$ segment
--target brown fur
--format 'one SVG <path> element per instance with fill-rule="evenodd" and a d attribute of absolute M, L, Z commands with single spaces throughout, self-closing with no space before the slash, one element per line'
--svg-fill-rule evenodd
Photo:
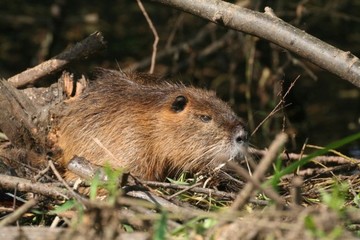
<path fill-rule="evenodd" d="M 216 97 L 213 92 L 203 90 L 191 87 L 186 87 L 180 84 L 157 83 L 155 78 L 149 75 L 127 74 L 115 71 L 104 71 L 101 75 L 79 99 L 68 103 L 64 116 L 60 119 L 59 130 L 59 145 L 63 150 L 63 165 L 66 165 L 75 154 L 84 157 L 93 163 L 99 165 L 104 165 L 107 161 L 114 167 L 124 167 L 128 169 L 135 175 L 147 180 L 162 180 L 167 176 L 172 176 L 182 171 L 189 171 L 194 173 L 202 170 L 213 169 L 223 162 L 245 152 L 246 146 L 246 133 L 243 122 L 235 115 L 228 105 Z M 202 116 L 211 116 L 211 120 Z M 184 105 L 183 96 L 187 100 Z M 180 103 L 175 103 L 177 98 Z"/>

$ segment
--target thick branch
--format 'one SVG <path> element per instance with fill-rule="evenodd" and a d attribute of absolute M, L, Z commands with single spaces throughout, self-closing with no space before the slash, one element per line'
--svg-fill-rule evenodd
<path fill-rule="evenodd" d="M 96 52 L 101 50 L 105 47 L 105 43 L 102 34 L 99 32 L 95 32 L 88 37 L 71 48 L 63 52 L 49 60 L 38 65 L 12 77 L 7 80 L 13 84 L 16 88 L 20 88 L 33 83 L 42 78 L 46 76 L 50 75 L 63 69 L 66 65 L 75 60 L 85 58 Z"/>
<path fill-rule="evenodd" d="M 360 60 L 349 52 L 342 51 L 316 38 L 270 14 L 262 13 L 250 10 L 233 4 L 218 0 L 152 0 L 150 1 L 162 3 L 186 12 L 190 13 L 226 27 L 260 37 L 274 43 L 299 55 L 307 60 L 328 71 L 333 73 L 359 87 L 360 87 Z"/>

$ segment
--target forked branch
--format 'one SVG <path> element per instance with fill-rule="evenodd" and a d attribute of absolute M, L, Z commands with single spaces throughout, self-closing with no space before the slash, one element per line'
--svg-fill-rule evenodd
<path fill-rule="evenodd" d="M 336 48 L 307 33 L 306 32 L 291 25 L 271 14 L 269 10 L 265 13 L 256 12 L 221 0 L 150 0 L 161 3 L 195 15 L 215 23 L 232 29 L 250 34 L 267 40 L 293 52 L 320 67 L 350 82 L 360 88 L 360 59 L 349 52 L 342 51 Z"/>

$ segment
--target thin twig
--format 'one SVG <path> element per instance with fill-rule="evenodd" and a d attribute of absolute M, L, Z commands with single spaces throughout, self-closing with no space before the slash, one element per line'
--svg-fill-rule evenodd
<path fill-rule="evenodd" d="M 200 193 L 207 194 L 220 197 L 226 197 L 231 199 L 235 199 L 236 195 L 233 193 L 224 192 L 211 189 L 207 188 L 197 187 L 191 188 L 187 188 L 190 186 L 184 185 L 179 185 L 171 183 L 164 182 L 148 181 L 142 181 L 143 184 L 150 187 L 160 187 L 170 189 L 176 189 L 174 190 L 182 189 L 186 189 L 189 191 Z"/>
<path fill-rule="evenodd" d="M 282 106 L 285 98 L 289 93 L 290 91 L 294 86 L 296 82 L 300 77 L 299 75 L 291 84 L 284 95 L 283 96 L 280 100 L 279 102 L 269 114 L 262 120 L 251 134 L 252 137 L 262 125 L 272 116 L 281 109 L 278 107 Z M 284 107 L 288 106 L 289 105 L 285 105 Z"/>
<path fill-rule="evenodd" d="M 31 199 L 23 205 L 20 207 L 14 212 L 9 215 L 4 219 L 1 221 L 0 222 L 0 227 L 3 227 L 13 223 L 16 221 L 31 208 L 37 204 L 38 200 L 34 198 L 32 199 Z"/>
<path fill-rule="evenodd" d="M 264 156 L 258 166 L 253 175 L 253 178 L 259 181 L 262 179 L 269 166 L 270 166 L 278 154 L 279 149 L 282 147 L 287 140 L 287 135 L 283 133 L 279 133 L 276 137 L 272 144 L 270 145 L 268 153 Z M 254 184 L 252 182 L 248 182 L 237 197 L 231 207 L 231 210 L 238 210 L 242 208 L 246 203 L 251 196 L 251 195 L 255 188 Z"/>
<path fill-rule="evenodd" d="M 341 164 L 352 163 L 356 163 L 360 162 L 360 159 L 347 157 L 335 156 L 317 156 L 312 159 L 312 162 L 319 163 L 336 163 Z M 286 154 L 282 154 L 280 155 L 281 159 L 286 160 L 299 160 L 308 156 L 308 155 L 302 153 L 300 154 L 292 153 L 288 153 Z M 260 150 L 253 148 L 249 148 L 249 152 L 252 154 L 263 156 L 267 154 L 268 150 Z"/>
<path fill-rule="evenodd" d="M 35 175 L 33 179 L 35 180 L 33 181 L 36 181 L 46 174 L 49 170 L 50 168 L 48 164 L 46 167 L 46 168 L 40 171 Z"/>
<path fill-rule="evenodd" d="M 302 159 L 304 155 L 304 150 L 305 152 L 306 145 L 308 141 L 308 137 L 306 140 L 305 138 L 305 141 L 301 149 L 300 154 L 300 158 L 298 159 Z M 299 166 L 296 172 L 298 173 L 300 170 L 300 166 Z M 286 153 L 286 155 L 288 159 L 290 158 L 288 153 Z"/>
<path fill-rule="evenodd" d="M 158 187 L 174 189 L 186 189 L 191 192 L 198 193 L 206 194 L 212 196 L 214 196 L 222 198 L 234 199 L 236 198 L 236 194 L 231 192 L 226 192 L 212 189 L 208 188 L 198 187 L 188 188 L 188 186 L 174 184 L 172 183 L 163 182 L 147 181 L 142 181 L 143 184 L 148 186 L 151 187 Z M 264 206 L 268 204 L 268 201 L 259 200 L 255 199 L 250 199 L 249 202 L 259 205 L 264 205 Z"/>
<path fill-rule="evenodd" d="M 84 199 L 76 193 L 74 191 L 66 182 L 61 176 L 55 167 L 52 161 L 50 159 L 48 162 L 49 165 L 56 177 L 65 187 L 71 194 L 74 198 L 78 200 L 79 202 L 84 203 L 85 199 Z"/>
<path fill-rule="evenodd" d="M 240 175 L 246 179 L 247 181 L 252 183 L 254 187 L 258 189 L 263 192 L 266 196 L 275 201 L 278 206 L 280 206 L 284 207 L 286 204 L 285 200 L 277 193 L 270 188 L 266 188 L 262 187 L 260 181 L 249 175 L 245 169 L 232 162 L 229 162 L 228 165 L 232 168 Z"/>
<path fill-rule="evenodd" d="M 335 177 L 336 176 L 334 173 L 334 172 L 341 171 L 349 172 L 352 170 L 358 169 L 359 168 L 359 164 L 355 164 L 349 163 L 343 165 L 331 167 L 317 168 L 311 168 L 303 170 L 301 170 L 296 173 L 297 176 L 301 176 L 305 178 L 307 178 L 311 176 L 316 177 L 317 177 L 320 175 L 330 175 Z M 294 177 L 294 174 L 287 174 L 282 177 L 283 180 L 288 179 L 290 179 Z"/>
<path fill-rule="evenodd" d="M 202 182 L 197 182 L 199 183 L 196 183 L 190 186 L 188 186 L 182 190 L 177 192 L 172 195 L 168 197 L 167 196 L 167 200 L 169 200 L 176 196 L 177 196 L 189 190 L 198 186 L 202 184 Z"/>
<path fill-rule="evenodd" d="M 137 0 L 137 2 L 148 24 L 154 35 L 155 40 L 154 38 L 152 57 L 151 60 L 151 66 L 149 72 L 150 74 L 154 73 L 155 63 L 156 61 L 157 45 L 159 41 L 159 37 L 155 27 L 154 26 L 142 3 L 140 0 Z"/>
<path fill-rule="evenodd" d="M 165 48 L 157 52 L 156 59 L 158 61 L 165 58 L 166 57 L 182 51 L 188 51 L 195 45 L 200 43 L 210 34 L 215 30 L 215 26 L 213 24 L 209 23 L 199 31 L 197 35 L 193 38 L 186 42 L 182 42 L 176 45 L 171 47 Z M 131 65 L 123 70 L 128 71 L 140 70 L 145 68 L 152 64 L 151 63 L 152 58 L 150 57 L 144 59 L 137 63 Z"/>
<path fill-rule="evenodd" d="M 331 152 L 345 159 L 348 159 L 349 162 L 353 163 L 357 163 L 359 162 L 354 159 L 352 159 L 352 158 L 345 155 L 340 152 L 333 149 L 330 149 L 329 152 Z M 309 148 L 320 149 L 324 149 L 324 147 L 308 144 L 306 144 L 306 147 Z"/>
<path fill-rule="evenodd" d="M 290 190 L 292 202 L 292 204 L 299 206 L 300 206 L 302 202 L 301 187 L 303 183 L 303 179 L 301 177 L 297 176 L 293 178 L 291 184 L 292 186 Z"/>

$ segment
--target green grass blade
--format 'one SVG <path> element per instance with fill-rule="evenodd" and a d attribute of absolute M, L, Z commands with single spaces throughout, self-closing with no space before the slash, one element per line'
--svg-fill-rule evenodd
<path fill-rule="evenodd" d="M 167 213 L 166 211 L 162 211 L 161 216 L 159 220 L 155 226 L 155 232 L 154 230 L 153 240 L 165 240 L 166 238 L 167 220 Z"/>
<path fill-rule="evenodd" d="M 324 154 L 328 152 L 332 149 L 335 149 L 352 142 L 358 139 L 360 139 L 360 132 L 355 134 L 354 134 L 332 143 L 328 145 L 324 148 L 316 151 L 301 159 L 300 160 L 293 163 L 287 167 L 280 171 L 274 174 L 273 178 L 271 180 L 272 185 L 276 185 L 279 181 L 281 177 L 287 174 L 293 173 L 297 168 L 302 166 L 307 163 L 312 159 L 316 157 Z"/>

